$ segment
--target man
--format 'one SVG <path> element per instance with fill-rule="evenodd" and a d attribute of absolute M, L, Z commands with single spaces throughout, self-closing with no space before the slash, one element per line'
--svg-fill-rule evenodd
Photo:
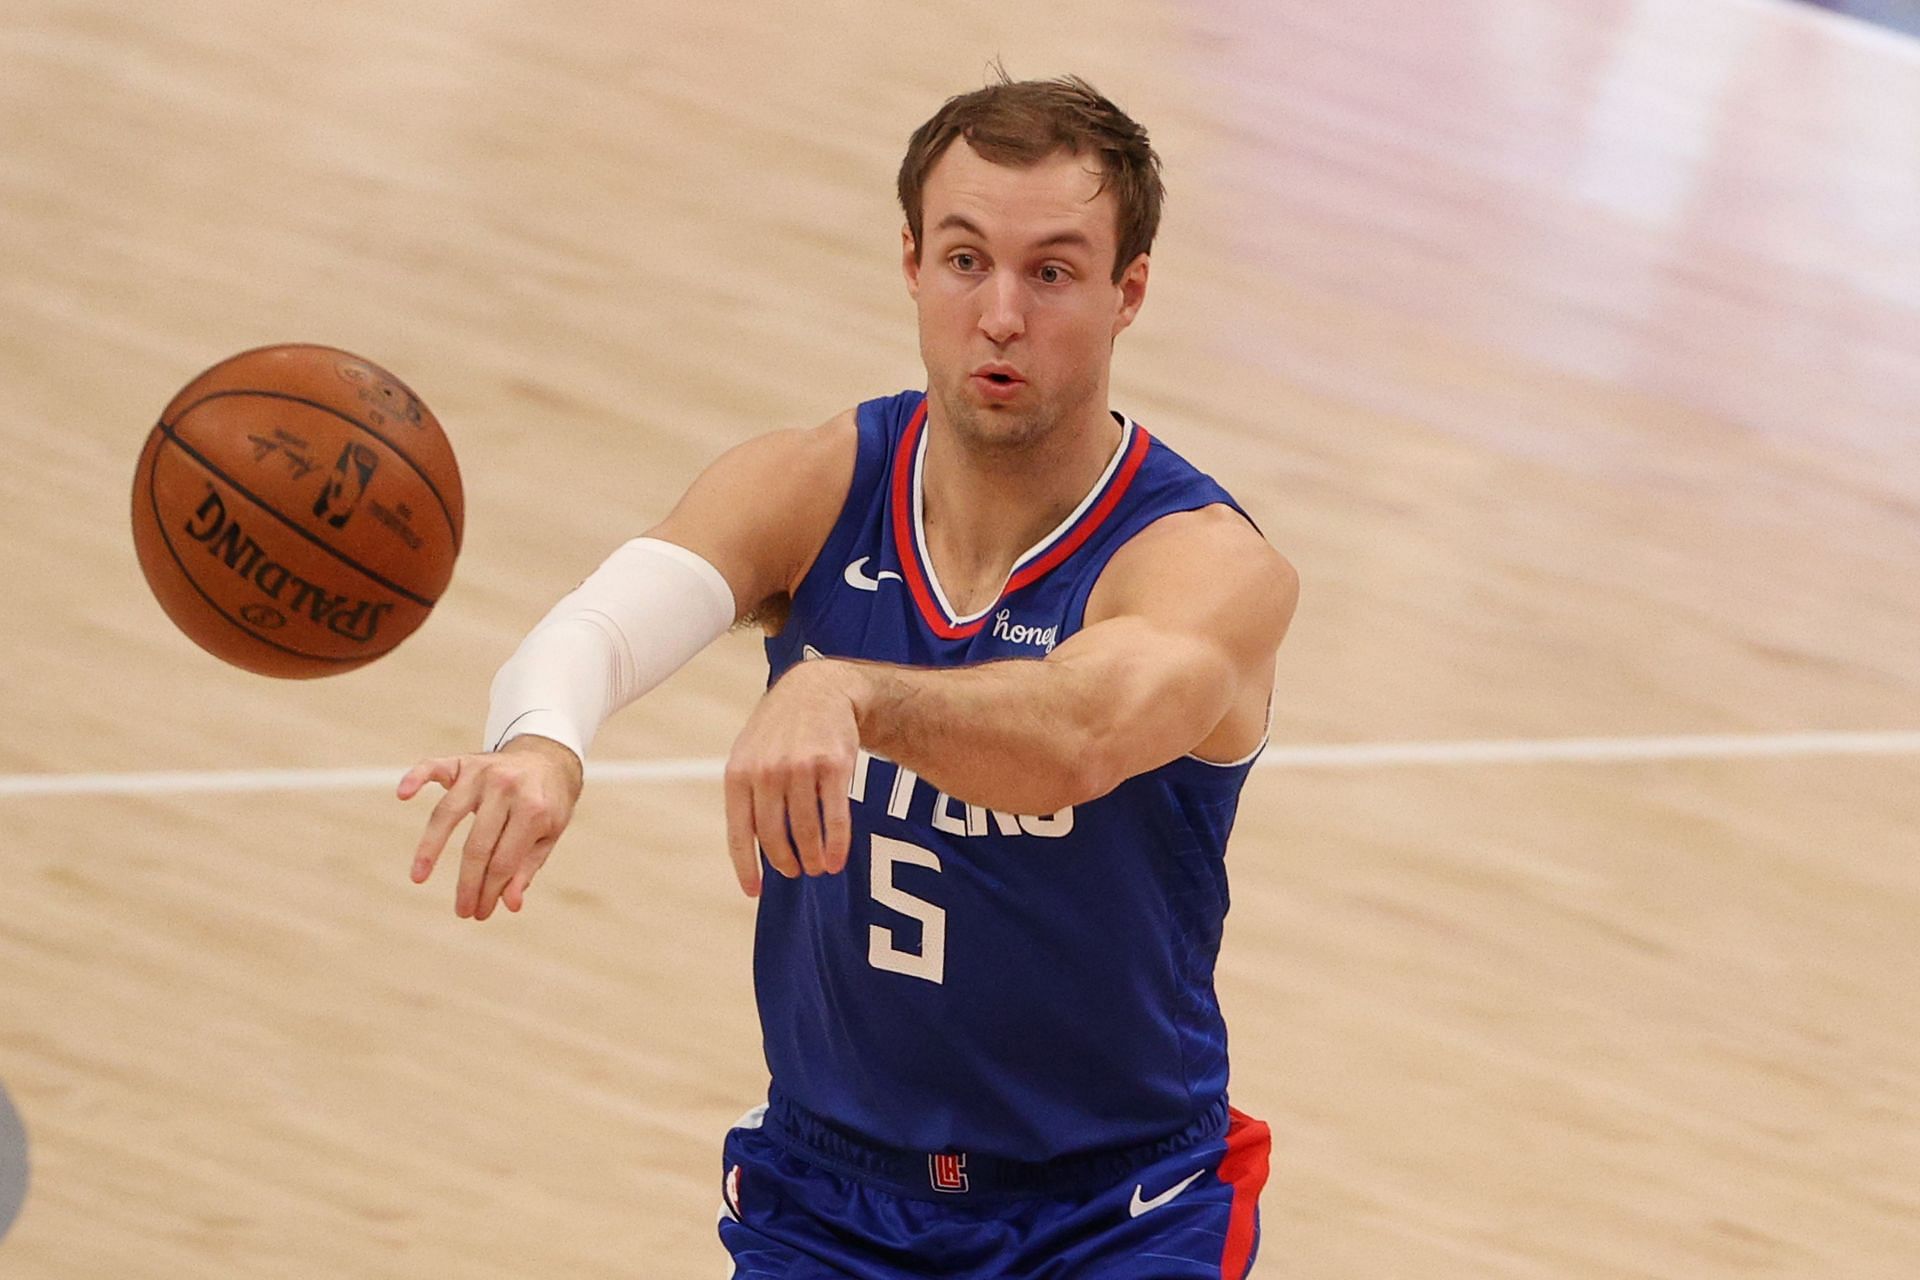
<path fill-rule="evenodd" d="M 455 910 L 485 920 L 500 901 L 515 911 L 573 812 L 587 743 L 602 721 L 743 617 L 767 625 L 771 686 L 739 735 L 725 773 L 728 844 L 743 891 L 760 897 L 754 970 L 771 1082 L 768 1100 L 728 1136 L 720 1232 L 741 1276 L 1241 1277 L 1252 1263 L 1267 1128 L 1227 1108 L 1225 1035 L 1211 981 L 1227 900 L 1223 852 L 1242 780 L 1265 738 L 1276 654 L 1295 607 L 1295 574 L 1217 485 L 1107 405 L 1112 343 L 1143 305 L 1162 188 L 1145 132 L 1083 80 L 998 83 L 950 101 L 914 135 L 901 171 L 903 274 L 916 305 L 928 390 L 865 403 L 818 428 L 758 437 L 716 460 L 662 523 L 621 549 L 539 625 L 494 681 L 487 754 L 421 761 L 399 784 L 405 799 L 433 780 L 446 788 L 417 850 L 412 877 L 424 881 L 452 829 L 470 813 Z"/>

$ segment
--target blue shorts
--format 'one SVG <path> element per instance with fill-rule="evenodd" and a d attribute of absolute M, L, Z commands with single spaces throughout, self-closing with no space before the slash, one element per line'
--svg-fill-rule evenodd
<path fill-rule="evenodd" d="M 1267 1176 L 1271 1140 L 1267 1126 L 1234 1110 L 1213 1118 L 1213 1134 L 1163 1145 L 1116 1179 L 1113 1169 L 1060 1170 L 1055 1166 L 1007 1166 L 945 1153 L 889 1160 L 864 1159 L 858 1145 L 795 1116 L 793 1110 L 761 1107 L 745 1116 L 725 1139 L 719 1236 L 734 1262 L 733 1280 L 1201 1280 L 1242 1280 L 1252 1266 L 1259 1240 L 1257 1198 Z M 1063 1174 L 1097 1172 L 1102 1182 L 1064 1192 L 1025 1186 L 1034 1170 L 1057 1182 Z"/>

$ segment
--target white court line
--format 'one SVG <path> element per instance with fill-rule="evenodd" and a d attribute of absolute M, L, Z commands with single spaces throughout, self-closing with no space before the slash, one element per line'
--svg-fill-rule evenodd
<path fill-rule="evenodd" d="M 1920 754 L 1920 731 L 1810 732 L 1792 734 L 1450 741 L 1269 746 L 1257 762 L 1257 768 L 1330 769 L 1497 764 L 1644 762 L 1663 760 Z M 377 768 L 0 775 L 0 798 L 70 795 L 155 795 L 394 788 L 405 767 Z M 587 777 L 598 782 L 714 781 L 722 777 L 724 762 L 717 758 L 667 758 L 590 764 Z"/>

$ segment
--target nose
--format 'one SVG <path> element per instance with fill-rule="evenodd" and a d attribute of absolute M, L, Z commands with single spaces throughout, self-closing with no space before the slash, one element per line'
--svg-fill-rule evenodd
<path fill-rule="evenodd" d="M 1024 333 L 1024 287 L 1016 272 L 995 271 L 986 284 L 980 323 L 981 331 L 997 346 L 1004 346 Z"/>

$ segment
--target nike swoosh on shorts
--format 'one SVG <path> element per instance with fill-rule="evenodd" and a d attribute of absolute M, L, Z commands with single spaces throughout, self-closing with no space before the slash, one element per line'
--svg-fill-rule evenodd
<path fill-rule="evenodd" d="M 1171 1201 L 1207 1171 L 1201 1170 L 1194 1173 L 1165 1191 L 1149 1199 L 1144 1199 L 1142 1195 L 1143 1187 L 1137 1184 L 1133 1191 L 1129 1207 L 1129 1216 L 1136 1218 L 1144 1213 L 1162 1206 Z"/>

